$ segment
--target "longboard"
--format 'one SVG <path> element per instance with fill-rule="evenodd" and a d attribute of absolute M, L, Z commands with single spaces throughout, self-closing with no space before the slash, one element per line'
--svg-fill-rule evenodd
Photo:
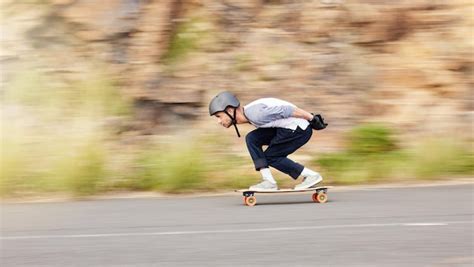
<path fill-rule="evenodd" d="M 332 187 L 328 186 L 321 186 L 317 187 L 312 187 L 305 189 L 297 189 L 299 190 L 289 188 L 285 189 L 271 190 L 259 190 L 241 189 L 234 191 L 242 193 L 243 197 L 244 204 L 248 206 L 255 206 L 257 202 L 256 200 L 255 193 L 290 193 L 297 192 L 316 191 L 312 196 L 312 200 L 317 203 L 326 203 L 328 199 L 327 194 L 327 190 Z"/>

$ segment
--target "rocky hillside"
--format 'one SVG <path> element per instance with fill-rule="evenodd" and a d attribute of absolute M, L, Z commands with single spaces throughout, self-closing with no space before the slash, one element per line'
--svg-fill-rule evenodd
<path fill-rule="evenodd" d="M 472 136 L 473 104 L 473 3 L 469 0 L 436 1 L 432 0 L 393 1 L 356 0 L 148 0 L 114 0 L 104 1 L 82 0 L 38 0 L 34 1 L 2 1 L 2 50 L 0 56 L 3 72 L 2 85 L 8 84 L 18 72 L 29 71 L 25 66 L 39 70 L 63 84 L 70 84 L 85 79 L 84 73 L 94 73 L 98 67 L 111 78 L 122 94 L 133 100 L 133 119 L 122 123 L 123 131 L 134 130 L 144 133 L 158 133 L 163 126 L 177 123 L 210 120 L 207 116 L 207 104 L 212 95 L 221 90 L 230 90 L 238 94 L 245 102 L 257 97 L 275 96 L 289 100 L 309 110 L 325 113 L 336 134 L 360 122 L 381 121 L 410 134 L 438 134 L 462 136 Z"/>

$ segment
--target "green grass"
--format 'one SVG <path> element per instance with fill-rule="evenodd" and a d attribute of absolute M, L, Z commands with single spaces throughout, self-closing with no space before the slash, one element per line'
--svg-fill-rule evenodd
<path fill-rule="evenodd" d="M 107 138 L 105 130 L 102 126 L 103 122 L 108 116 L 127 115 L 130 111 L 130 102 L 123 98 L 111 79 L 97 67 L 92 73 L 84 73 L 83 80 L 66 84 L 56 76 L 43 73 L 32 66 L 27 66 L 25 70 L 18 72 L 4 88 L 4 101 L 2 105 L 2 112 L 5 117 L 15 116 L 11 119 L 2 121 L 2 145 L 0 163 L 0 192 L 2 196 L 27 194 L 31 192 L 66 192 L 79 196 L 93 194 L 99 192 L 107 176 L 106 166 L 108 161 Z"/>
<path fill-rule="evenodd" d="M 260 181 L 260 174 L 254 171 L 252 162 L 249 156 L 237 156 L 228 148 L 234 144 L 232 138 L 196 132 L 168 137 L 156 137 L 147 143 L 142 143 L 129 150 L 117 144 L 107 131 L 102 128 L 96 116 L 79 115 L 66 119 L 61 116 L 55 121 L 38 114 L 28 114 L 28 120 L 14 120 L 2 121 L 2 127 L 9 131 L 2 131 L 2 148 L 0 162 L 0 192 L 2 196 L 21 196 L 33 194 L 66 193 L 79 197 L 117 190 L 134 190 L 178 193 L 228 190 L 247 187 Z M 449 176 L 464 175 L 472 175 L 474 172 L 472 147 L 460 142 L 442 139 L 426 139 L 414 146 L 402 148 L 391 129 L 380 125 L 369 124 L 357 127 L 347 135 L 347 149 L 341 152 L 322 155 L 315 160 L 325 178 L 325 182 L 331 184 L 350 184 L 373 183 L 411 179 L 436 179 Z M 274 172 L 281 187 L 290 186 L 293 181 Z M 120 153 L 120 161 L 112 164 L 113 158 Z"/>
<path fill-rule="evenodd" d="M 340 152 L 321 155 L 315 161 L 321 168 L 327 182 L 337 184 L 350 184 L 369 183 L 413 179 L 435 179 L 450 176 L 474 174 L 473 151 L 467 146 L 461 142 L 455 142 L 440 138 L 421 141 L 411 148 L 399 148 L 392 131 L 388 128 L 381 125 L 368 124 L 357 127 L 350 132 L 347 137 L 347 150 Z"/>
<path fill-rule="evenodd" d="M 0 194 L 5 195 L 17 191 L 20 184 L 26 179 L 25 175 L 24 168 L 27 164 L 27 159 L 25 156 L 28 152 L 26 147 L 20 144 L 17 139 L 9 137 L 2 135 L 2 145 L 0 163 Z"/>
<path fill-rule="evenodd" d="M 189 140 L 185 142 L 174 142 L 171 144 L 159 144 L 142 152 L 135 165 L 137 170 L 135 177 L 131 184 L 135 189 L 144 190 L 153 190 L 171 193 L 178 193 L 197 190 L 205 188 L 206 173 L 209 167 L 206 163 L 206 159 L 203 149 L 197 144 Z"/>
<path fill-rule="evenodd" d="M 205 134 L 195 136 L 181 135 L 168 139 L 155 142 L 154 145 L 149 145 L 141 151 L 134 164 L 133 174 L 123 184 L 126 188 L 136 190 L 150 190 L 169 193 L 179 193 L 199 191 L 212 191 L 247 187 L 260 179 L 260 174 L 254 171 L 250 158 L 237 157 L 227 150 L 230 144 L 229 140 L 221 137 Z"/>
<path fill-rule="evenodd" d="M 0 191 L 2 196 L 12 196 L 26 194 L 33 192 L 67 192 L 79 196 L 97 193 L 100 184 L 105 178 L 105 166 L 107 159 L 107 155 L 101 131 L 96 125 L 81 121 L 80 124 L 76 121 L 57 126 L 47 127 L 43 124 L 39 130 L 25 123 L 12 123 L 7 125 L 11 131 L 2 132 L 2 148 L 0 162 Z"/>
<path fill-rule="evenodd" d="M 474 154 L 470 147 L 463 143 L 451 140 L 426 139 L 411 150 L 412 158 L 410 168 L 415 177 L 425 179 L 434 178 L 438 178 L 448 174 L 455 175 L 472 175 L 474 168 Z"/>
<path fill-rule="evenodd" d="M 27 128 L 21 128 L 22 124 L 16 125 L 4 140 L 4 149 L 2 153 L 0 188 L 3 196 L 55 192 L 68 193 L 75 196 L 86 196 L 109 191 L 126 190 L 153 191 L 171 193 L 201 192 L 205 191 L 228 190 L 247 187 L 259 181 L 260 174 L 254 171 L 252 163 L 249 157 L 235 155 L 226 149 L 232 142 L 217 136 L 203 135 L 190 136 L 182 135 L 169 138 L 162 138 L 134 150 L 117 152 L 126 157 L 128 168 L 114 169 L 109 163 L 113 154 L 105 141 L 106 133 L 84 119 L 68 125 L 67 131 L 58 132 L 54 129 L 35 133 L 33 140 L 28 133 Z M 381 131 L 383 136 L 368 140 L 361 136 L 368 132 L 372 135 L 374 131 L 362 131 L 357 128 L 348 135 L 348 150 L 322 155 L 316 160 L 327 184 L 361 184 L 412 179 L 435 179 L 455 175 L 473 175 L 473 153 L 460 143 L 436 139 L 428 140 L 409 148 L 400 149 L 389 130 Z M 275 176 L 281 187 L 291 186 L 293 181 L 275 172 Z M 369 142 L 374 141 L 372 145 L 357 150 L 353 149 L 358 141 Z"/>
<path fill-rule="evenodd" d="M 91 195 L 97 193 L 100 189 L 100 183 L 106 179 L 105 172 L 106 155 L 102 144 L 98 141 L 93 140 L 78 148 L 75 155 L 62 161 L 57 167 L 59 167 L 56 172 L 53 170 L 50 177 L 53 177 L 59 175 L 58 180 L 64 179 L 67 190 L 77 196 Z"/>

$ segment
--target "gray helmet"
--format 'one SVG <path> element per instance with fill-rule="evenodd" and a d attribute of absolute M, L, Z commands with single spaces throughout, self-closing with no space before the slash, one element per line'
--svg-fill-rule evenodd
<path fill-rule="evenodd" d="M 210 116 L 214 115 L 218 112 L 224 112 L 226 108 L 230 106 L 236 108 L 240 106 L 240 103 L 238 99 L 231 93 L 227 91 L 225 91 L 218 94 L 218 95 L 213 98 L 209 104 L 209 112 Z"/>

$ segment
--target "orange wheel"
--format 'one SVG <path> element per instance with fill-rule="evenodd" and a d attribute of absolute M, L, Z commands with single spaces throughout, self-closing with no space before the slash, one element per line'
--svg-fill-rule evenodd
<path fill-rule="evenodd" d="M 245 200 L 245 204 L 248 206 L 255 206 L 257 202 L 255 197 L 253 196 L 249 196 L 251 197 L 246 197 Z"/>
<path fill-rule="evenodd" d="M 313 196 L 313 201 L 319 203 L 326 203 L 328 199 L 327 194 L 323 192 L 319 192 L 321 193 L 314 193 Z"/>
<path fill-rule="evenodd" d="M 245 195 L 243 198 L 244 205 L 247 205 L 247 198 Z"/>

